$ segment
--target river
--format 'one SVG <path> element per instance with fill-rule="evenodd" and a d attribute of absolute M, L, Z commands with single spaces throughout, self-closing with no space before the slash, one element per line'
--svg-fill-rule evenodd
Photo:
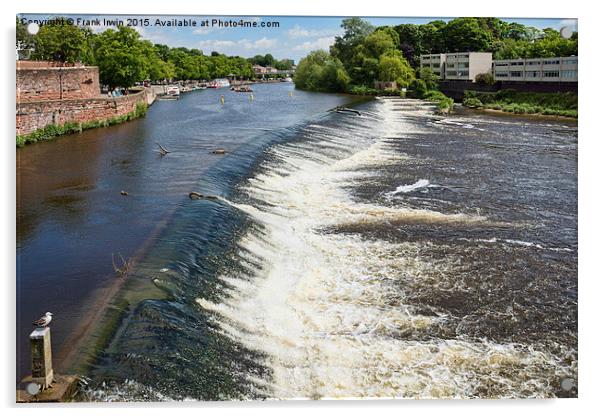
<path fill-rule="evenodd" d="M 577 395 L 560 389 L 561 379 L 577 377 L 577 127 L 568 123 L 462 112 L 446 118 L 433 116 L 433 107 L 421 101 L 384 99 L 352 103 L 348 96 L 293 91 L 293 84 L 255 85 L 255 99 L 220 89 L 189 93 L 176 102 L 156 102 L 144 119 L 18 150 L 18 286 L 20 374 L 27 372 L 27 335 L 30 321 L 49 309 L 58 317 L 52 329 L 56 350 L 68 349 L 69 331 L 87 314 L 96 294 L 115 281 L 110 254 L 137 257 L 133 281 L 160 288 L 163 294 L 132 305 L 109 344 L 88 371 L 88 400 L 146 400 L 365 397 L 549 397 Z M 326 112 L 340 104 L 352 105 L 363 114 Z M 218 196 L 219 200 L 189 200 L 190 190 Z M 173 153 L 160 157 L 156 141 Z M 211 154 L 217 146 L 229 150 L 225 156 Z"/>

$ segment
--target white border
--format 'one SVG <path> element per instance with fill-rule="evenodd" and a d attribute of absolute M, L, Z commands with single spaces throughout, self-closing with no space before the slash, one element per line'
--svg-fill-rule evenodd
<path fill-rule="evenodd" d="M 77 414 L 106 415 L 108 410 L 116 414 L 136 414 L 143 410 L 147 415 L 163 415 L 170 411 L 197 415 L 210 412 L 243 412 L 250 414 L 317 414 L 341 411 L 355 415 L 404 412 L 422 415 L 507 415 L 511 413 L 545 413 L 549 415 L 561 415 L 591 412 L 600 400 L 600 328 L 599 307 L 601 291 L 597 243 L 601 232 L 598 198 L 600 193 L 601 137 L 598 120 L 602 106 L 599 84 L 601 19 L 592 2 L 584 3 L 550 0 L 540 3 L 521 0 L 507 0 L 496 2 L 463 2 L 438 0 L 403 2 L 376 0 L 365 1 L 265 0 L 258 2 L 239 0 L 205 3 L 182 0 L 157 1 L 153 0 L 140 1 L 106 0 L 99 2 L 75 2 L 68 0 L 44 1 L 20 0 L 4 3 L 2 17 L 4 40 L 1 46 L 5 61 L 1 68 L 6 94 L 1 104 L 4 132 L 2 151 L 2 216 L 5 233 L 2 246 L 3 284 L 2 322 L 5 330 L 1 341 L 3 406 L 8 408 L 8 414 Z M 14 98 L 14 16 L 18 13 L 166 14 L 368 16 L 444 16 L 548 17 L 579 18 L 580 57 L 579 178 L 579 399 L 491 401 L 382 401 L 223 403 L 181 403 L 174 405 L 150 404 L 65 405 L 38 407 L 14 405 L 15 353 L 15 195 Z"/>

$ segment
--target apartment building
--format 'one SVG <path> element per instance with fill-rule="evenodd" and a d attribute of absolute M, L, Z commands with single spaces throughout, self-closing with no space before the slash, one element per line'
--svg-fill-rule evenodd
<path fill-rule="evenodd" d="M 477 75 L 490 72 L 492 63 L 492 53 L 488 52 L 466 52 L 462 53 L 458 53 L 446 54 L 445 65 L 445 80 L 461 80 L 474 82 Z"/>
<path fill-rule="evenodd" d="M 536 58 L 526 59 L 494 60 L 493 69 L 495 81 L 561 82 L 578 82 L 578 57 L 572 56 L 570 57 Z"/>
<path fill-rule="evenodd" d="M 478 74 L 490 72 L 492 63 L 492 53 L 488 52 L 460 52 L 457 53 L 421 55 L 420 60 L 421 67 L 426 68 L 430 68 L 440 79 L 449 80 L 461 80 L 474 82 Z"/>
<path fill-rule="evenodd" d="M 432 70 L 435 75 L 439 77 L 439 79 L 443 79 L 444 75 L 444 66 L 446 54 L 430 54 L 426 55 L 420 55 L 420 68 L 428 68 Z"/>

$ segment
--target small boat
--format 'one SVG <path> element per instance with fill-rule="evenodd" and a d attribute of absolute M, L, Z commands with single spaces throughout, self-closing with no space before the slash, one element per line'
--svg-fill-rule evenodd
<path fill-rule="evenodd" d="M 251 87 L 243 85 L 243 86 L 236 87 L 232 87 L 232 89 L 234 92 L 247 93 L 252 93 L 253 91 L 251 88 Z"/>
<path fill-rule="evenodd" d="M 180 93 L 180 88 L 177 86 L 170 86 L 167 90 L 166 94 L 169 96 L 172 96 L 179 97 Z"/>
<path fill-rule="evenodd" d="M 210 88 L 216 88 L 229 87 L 230 85 L 229 81 L 227 79 L 223 78 L 219 79 L 216 79 L 208 83 L 207 87 Z"/>

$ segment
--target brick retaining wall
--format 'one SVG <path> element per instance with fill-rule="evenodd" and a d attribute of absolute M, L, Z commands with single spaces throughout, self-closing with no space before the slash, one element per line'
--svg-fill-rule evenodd
<path fill-rule="evenodd" d="M 116 98 L 98 98 L 63 100 L 23 102 L 17 105 L 16 124 L 17 135 L 26 135 L 51 124 L 60 125 L 67 123 L 81 123 L 93 121 L 106 120 L 127 114 L 134 111 L 138 102 L 151 104 L 154 99 L 154 93 L 149 89 L 145 89 L 140 92 Z"/>
<path fill-rule="evenodd" d="M 68 99 L 86 99 L 100 97 L 99 73 L 97 67 L 76 66 L 72 67 L 63 67 L 51 66 L 47 63 L 41 62 L 31 62 L 27 64 L 23 62 L 17 65 L 16 77 L 17 101 L 19 103 L 34 101 Z"/>

